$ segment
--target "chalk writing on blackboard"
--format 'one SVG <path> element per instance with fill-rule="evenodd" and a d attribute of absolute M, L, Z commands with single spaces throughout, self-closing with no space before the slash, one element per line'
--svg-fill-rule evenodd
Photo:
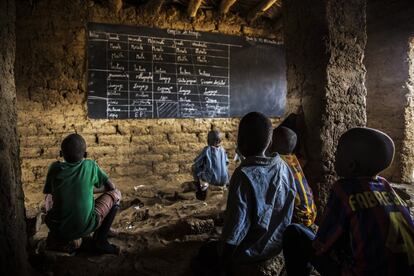
<path fill-rule="evenodd" d="M 265 105 L 276 104 L 284 92 L 273 83 L 269 84 L 259 79 L 267 80 L 273 78 L 272 68 L 266 69 L 270 76 L 262 73 L 266 64 L 261 67 L 260 60 L 270 60 L 260 54 L 270 47 L 261 49 L 253 48 L 251 43 L 264 43 L 270 45 L 272 52 L 279 43 L 269 40 L 250 38 L 241 39 L 227 36 L 228 39 L 215 35 L 192 31 L 151 29 L 138 27 L 90 23 L 88 30 L 88 112 L 90 117 L 111 119 L 158 118 L 230 117 L 258 107 L 265 109 Z M 275 105 L 275 109 L 270 105 L 270 113 L 281 113 L 281 108 Z M 253 75 L 248 84 L 244 75 Z M 244 66 L 238 66 L 233 63 L 239 63 L 245 59 Z M 251 86 L 252 81 L 256 81 L 254 91 Z M 237 90 L 230 90 L 233 82 Z M 262 93 L 263 97 L 255 97 L 256 93 Z M 237 76 L 237 81 L 233 80 L 231 76 Z M 261 89 L 261 84 L 266 85 L 265 89 Z M 238 104 L 232 107 L 233 102 Z"/>
<path fill-rule="evenodd" d="M 229 79 L 231 74 L 229 65 L 230 47 L 241 47 L 236 45 L 171 38 L 162 38 L 140 35 L 123 34 L 89 30 L 89 45 L 106 43 L 105 52 L 106 63 L 96 62 L 89 65 L 89 73 L 102 72 L 106 74 L 106 112 L 108 118 L 167 118 L 203 116 L 208 117 L 229 117 L 230 100 Z M 185 35 L 198 36 L 197 32 L 185 33 L 181 30 L 178 34 Z M 168 33 L 177 34 L 177 31 L 168 30 Z"/>

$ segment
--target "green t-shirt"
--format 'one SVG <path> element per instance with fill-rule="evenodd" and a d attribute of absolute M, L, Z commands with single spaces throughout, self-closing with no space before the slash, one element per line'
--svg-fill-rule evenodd
<path fill-rule="evenodd" d="M 107 182 L 108 177 L 93 160 L 82 160 L 76 163 L 60 162 L 58 161 L 51 164 L 48 172 L 44 189 L 44 194 L 52 194 L 53 198 L 53 208 L 47 213 L 46 222 L 50 230 L 61 238 L 67 240 L 76 239 L 87 235 L 94 231 L 98 225 L 98 219 L 94 211 L 94 206 L 93 187 L 99 188 Z"/>

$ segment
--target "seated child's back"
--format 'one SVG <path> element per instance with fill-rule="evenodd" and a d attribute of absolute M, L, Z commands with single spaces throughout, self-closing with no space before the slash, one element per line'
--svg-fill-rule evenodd
<path fill-rule="evenodd" d="M 86 142 L 79 134 L 71 134 L 64 139 L 61 146 L 61 154 L 66 162 L 57 161 L 51 164 L 45 181 L 44 192 L 49 199 L 51 197 L 53 202 L 51 208 L 47 212 L 45 221 L 50 230 L 47 242 L 49 247 L 58 250 L 68 248 L 64 243 L 77 240 L 94 232 L 93 238 L 95 247 L 98 253 L 118 253 L 118 248 L 107 241 L 107 236 L 116 213 L 119 208 L 119 204 L 121 197 L 120 191 L 116 189 L 114 185 L 107 176 L 94 161 L 86 159 Z M 93 193 L 102 193 L 95 201 Z"/>
<path fill-rule="evenodd" d="M 227 166 L 228 160 L 227 155 L 224 149 L 220 144 L 221 143 L 220 134 L 218 131 L 210 131 L 208 134 L 208 144 L 194 161 L 193 171 L 196 180 L 202 181 L 212 185 L 223 186 L 228 183 L 228 173 Z"/>
<path fill-rule="evenodd" d="M 297 136 L 294 131 L 286 127 L 280 126 L 273 130 L 273 141 L 270 147 L 270 154 L 275 156 L 278 152 L 281 158 L 289 165 L 295 179 L 295 187 L 297 192 L 295 200 L 295 209 L 293 217 L 293 222 L 302 224 L 306 226 L 311 226 L 315 221 L 317 213 L 316 207 L 313 196 L 312 190 L 309 185 L 298 160 L 296 156 L 293 152 L 297 143 Z"/>
<path fill-rule="evenodd" d="M 367 128 L 353 128 L 342 135 L 339 141 L 336 154 L 335 167 L 337 174 L 342 178 L 333 185 L 332 190 L 316 235 L 308 232 L 295 224 L 289 226 L 284 233 L 284 252 L 287 271 L 289 275 L 307 275 L 307 263 L 311 262 L 322 275 L 342 274 L 351 275 L 414 275 L 414 224 L 405 203 L 398 196 L 385 179 L 376 175 L 391 165 L 394 153 L 394 144 L 390 137 L 379 131 Z M 336 253 L 337 259 L 331 257 L 332 252 Z"/>
<path fill-rule="evenodd" d="M 223 229 L 221 238 L 224 244 L 234 248 L 232 259 L 236 262 L 252 262 L 264 260 L 280 253 L 281 247 L 281 236 L 285 228 L 291 221 L 294 205 L 295 192 L 293 176 L 285 162 L 279 156 L 273 157 L 267 157 L 263 154 L 269 145 L 271 138 L 271 125 L 270 120 L 260 113 L 252 112 L 243 117 L 240 123 L 238 137 L 238 148 L 241 154 L 246 157 L 234 173 L 231 179 Z"/>
<path fill-rule="evenodd" d="M 414 225 L 407 206 L 399 197 L 384 178 L 375 175 L 387 167 L 392 162 L 394 147 L 392 140 L 381 132 L 366 128 L 356 128 L 348 131 L 340 139 L 337 151 L 336 168 L 338 175 L 343 177 L 333 187 L 324 216 L 314 242 L 316 254 L 321 254 L 334 247 L 342 245 L 346 255 L 350 257 L 347 270 L 356 275 L 414 275 Z"/>
<path fill-rule="evenodd" d="M 93 187 L 99 188 L 108 180 L 108 176 L 99 168 L 95 161 L 89 160 L 82 160 L 76 163 L 62 162 L 57 161 L 50 166 L 44 189 L 44 194 L 52 194 L 53 198 L 53 207 L 47 216 L 47 223 L 49 228 L 60 237 L 68 240 L 78 238 L 86 235 L 94 231 L 97 226 L 97 218 L 94 209 Z"/>

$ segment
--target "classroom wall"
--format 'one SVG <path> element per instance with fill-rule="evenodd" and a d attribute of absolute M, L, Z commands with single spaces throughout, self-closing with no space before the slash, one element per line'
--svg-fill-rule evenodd
<path fill-rule="evenodd" d="M 288 95 L 296 94 L 301 95 L 301 104 L 303 111 L 304 131 L 303 129 L 304 144 L 307 160 L 304 170 L 307 178 L 313 190 L 319 209 L 325 206 L 332 186 L 337 178 L 334 167 L 335 161 L 336 148 L 340 137 L 347 129 L 358 126 L 364 126 L 366 122 L 365 104 L 366 90 L 364 83 L 365 79 L 365 67 L 362 62 L 367 38 L 366 31 L 365 10 L 366 2 L 358 0 L 346 1 L 337 0 L 321 1 L 315 1 L 311 6 L 307 1 L 299 0 L 287 0 L 283 2 L 284 8 L 284 40 L 286 49 L 288 90 Z"/>
<path fill-rule="evenodd" d="M 397 0 L 385 3 L 381 1 L 369 0 L 367 10 L 367 33 L 368 37 L 364 60 L 367 71 L 366 77 L 367 97 L 367 125 L 384 131 L 391 136 L 395 143 L 396 153 L 392 166 L 382 174 L 394 182 L 413 182 L 414 156 L 413 127 L 410 123 L 413 119 L 412 88 L 409 84 L 409 37 L 414 35 L 414 19 L 412 15 L 414 11 L 414 1 Z"/>
<path fill-rule="evenodd" d="M 403 143 L 402 150 L 402 181 L 409 183 L 414 183 L 414 31 L 412 36 L 409 40 L 409 46 L 408 61 L 409 73 L 408 80 L 406 84 L 409 91 L 406 96 L 407 101 L 404 114 L 405 122 L 405 127 Z"/>
<path fill-rule="evenodd" d="M 19 142 L 16 133 L 17 123 L 16 100 L 16 91 L 14 81 L 15 41 L 15 0 L 0 1 L 0 115 L 0 213 L 0 275 L 27 275 L 28 271 L 26 248 L 26 227 L 24 217 L 24 212 L 23 195 L 20 179 L 20 167 L 18 155 L 19 149 Z"/>
<path fill-rule="evenodd" d="M 16 86 L 17 85 L 19 117 L 18 128 L 21 146 L 22 177 L 26 205 L 29 213 L 37 211 L 43 198 L 42 189 L 49 164 L 58 159 L 60 142 L 68 133 L 77 132 L 83 135 L 87 141 L 89 157 L 95 159 L 121 189 L 124 194 L 134 193 L 134 189 L 154 189 L 167 186 L 177 190 L 183 182 L 191 180 L 190 171 L 191 162 L 205 145 L 207 132 L 213 127 L 224 133 L 223 145 L 232 158 L 234 153 L 238 119 L 177 119 L 131 120 L 92 120 L 87 118 L 86 99 L 86 42 L 85 25 L 88 21 L 137 25 L 215 32 L 238 35 L 252 35 L 280 40 L 282 35 L 273 32 L 269 23 L 259 21 L 253 26 L 248 25 L 242 18 L 231 14 L 219 22 L 217 15 L 210 11 L 201 12 L 195 21 L 191 22 L 179 8 L 164 8 L 159 16 L 134 6 L 124 7 L 117 13 L 115 8 L 90 1 L 83 1 L 46 0 L 42 1 L 18 1 L 17 27 Z M 298 111 L 300 100 L 296 94 L 288 99 L 287 113 Z"/>

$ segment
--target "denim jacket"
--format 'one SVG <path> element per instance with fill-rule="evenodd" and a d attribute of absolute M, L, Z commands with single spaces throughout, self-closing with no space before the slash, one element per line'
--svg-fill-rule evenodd
<path fill-rule="evenodd" d="M 209 183 L 209 184 L 221 186 L 228 184 L 228 173 L 227 166 L 228 160 L 227 155 L 223 147 L 206 146 L 202 151 L 198 157 L 194 161 L 194 174 L 196 178 Z"/>
<path fill-rule="evenodd" d="M 294 207 L 296 191 L 294 185 L 294 178 L 287 164 L 278 155 L 274 157 L 247 157 L 236 170 L 231 178 L 224 224 L 221 238 L 223 242 L 236 246 L 236 259 L 241 262 L 253 262 L 267 259 L 280 253 L 282 246 L 282 236 L 285 229 L 291 222 Z"/>

